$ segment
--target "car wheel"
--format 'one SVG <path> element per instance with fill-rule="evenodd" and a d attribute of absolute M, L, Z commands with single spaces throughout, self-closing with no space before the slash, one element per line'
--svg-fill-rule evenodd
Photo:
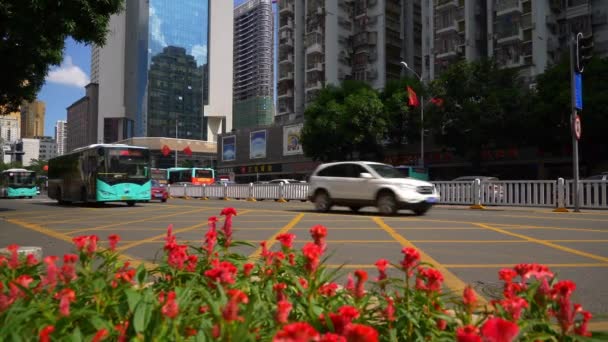
<path fill-rule="evenodd" d="M 361 208 L 362 207 L 356 206 L 350 206 L 349 208 L 354 212 L 358 212 Z"/>
<path fill-rule="evenodd" d="M 379 211 L 382 215 L 394 215 L 397 211 L 397 205 L 395 197 L 392 193 L 386 192 L 380 194 L 377 200 L 377 207 Z"/>
<path fill-rule="evenodd" d="M 167 202 L 167 200 L 168 199 L 164 198 L 162 199 L 161 200 L 162 204 L 163 203 Z"/>
<path fill-rule="evenodd" d="M 316 210 L 320 212 L 326 212 L 330 210 L 331 206 L 331 201 L 328 194 L 324 191 L 319 191 L 316 195 L 314 199 L 315 207 Z"/>
<path fill-rule="evenodd" d="M 417 216 L 421 216 L 425 214 L 430 208 L 431 207 L 419 207 L 421 208 L 417 208 L 413 209 L 413 211 Z"/>
<path fill-rule="evenodd" d="M 135 205 L 135 201 L 128 201 L 126 202 L 129 207 L 133 207 Z"/>

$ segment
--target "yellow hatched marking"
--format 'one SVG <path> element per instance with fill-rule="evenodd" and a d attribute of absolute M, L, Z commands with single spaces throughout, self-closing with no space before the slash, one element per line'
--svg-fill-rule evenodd
<path fill-rule="evenodd" d="M 608 258 L 567 247 L 543 240 L 512 232 L 480 223 L 477 223 L 478 226 L 486 229 L 507 235 L 515 237 L 549 247 L 563 251 L 569 253 L 593 259 L 604 262 L 608 262 Z"/>
<path fill-rule="evenodd" d="M 286 233 L 299 223 L 305 215 L 304 213 L 300 213 L 293 218 L 290 222 L 274 234 L 267 240 L 267 248 L 270 249 L 276 242 L 276 238 L 278 235 Z M 249 257 L 250 259 L 259 257 L 262 251 L 262 247 L 258 247 Z"/>
<path fill-rule="evenodd" d="M 446 268 L 510 268 L 514 266 L 514 264 L 441 264 Z M 543 264 L 551 268 L 585 268 L 602 267 L 600 268 L 608 267 L 608 264 L 602 263 L 582 263 L 578 264 Z M 329 264 L 325 267 L 334 269 L 337 268 L 353 269 L 376 268 L 376 266 L 372 264 L 347 264 L 343 265 L 335 264 Z M 391 265 L 390 267 L 395 268 Z"/>
<path fill-rule="evenodd" d="M 553 216 L 544 216 L 524 215 L 499 215 L 497 216 L 506 217 L 527 218 L 537 219 L 558 220 L 563 220 L 584 221 L 585 221 L 607 222 L 608 220 L 608 219 L 604 219 L 594 218 L 596 219 L 588 218 L 583 218 L 567 217 L 559 216 L 561 217 Z"/>
<path fill-rule="evenodd" d="M 399 242 L 402 246 L 417 249 L 419 252 L 421 257 L 421 261 L 432 264 L 435 268 L 443 274 L 445 285 L 450 289 L 456 293 L 462 293 L 466 285 L 461 279 L 457 277 L 440 263 L 422 250 L 418 248 L 410 241 L 405 238 L 388 225 L 379 217 L 373 217 L 372 219 L 378 226 L 384 230 L 394 239 Z M 477 295 L 482 305 L 486 305 L 487 303 L 484 297 Z"/>

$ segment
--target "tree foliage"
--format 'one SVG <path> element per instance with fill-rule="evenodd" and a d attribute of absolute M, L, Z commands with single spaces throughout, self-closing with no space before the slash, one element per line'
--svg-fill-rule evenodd
<path fill-rule="evenodd" d="M 315 160 L 328 161 L 377 156 L 381 149 L 381 143 L 386 131 L 387 125 L 383 104 L 376 92 L 364 83 L 352 81 L 346 81 L 340 87 L 330 86 L 322 89 L 316 98 L 308 107 L 305 112 L 305 121 L 302 133 L 302 142 L 305 154 Z"/>
<path fill-rule="evenodd" d="M 25 100 L 32 101 L 44 83 L 49 67 L 61 63 L 66 38 L 71 37 L 79 43 L 104 45 L 107 34 L 110 16 L 118 12 L 123 8 L 124 0 L 69 0 L 65 1 L 51 0 L 0 0 L 0 74 L 2 78 L 0 85 L 0 114 L 18 110 L 18 106 Z"/>
<path fill-rule="evenodd" d="M 389 145 L 397 147 L 407 144 L 418 142 L 420 139 L 420 108 L 413 108 L 408 105 L 408 95 L 406 89 L 408 85 L 412 87 L 418 95 L 424 94 L 425 90 L 422 85 L 416 80 L 410 79 L 397 80 L 389 81 L 381 94 L 381 98 L 384 104 L 385 112 L 388 121 L 388 125 L 386 133 L 386 140 Z"/>
<path fill-rule="evenodd" d="M 485 147 L 523 145 L 527 143 L 527 136 L 521 133 L 526 127 L 525 117 L 528 98 L 528 91 L 523 85 L 517 75 L 517 70 L 500 68 L 493 60 L 482 60 L 470 63 L 464 61 L 453 65 L 436 80 L 432 86 L 433 95 L 444 99 L 444 105 L 439 109 L 430 107 L 428 118 L 436 141 L 445 146 L 454 148 L 456 152 L 479 166 L 481 149 Z"/>

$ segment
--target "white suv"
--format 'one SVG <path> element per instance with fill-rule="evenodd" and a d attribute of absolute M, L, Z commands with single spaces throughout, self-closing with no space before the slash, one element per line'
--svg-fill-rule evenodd
<path fill-rule="evenodd" d="M 418 215 L 422 215 L 432 207 L 439 199 L 439 194 L 433 184 L 410 178 L 404 178 L 403 174 L 390 165 L 372 162 L 351 161 L 322 164 L 314 171 L 309 180 L 308 197 L 310 201 L 314 202 L 317 211 L 326 212 L 334 205 L 350 207 L 351 210 L 356 211 L 365 206 L 375 206 L 383 214 L 389 215 L 394 214 L 400 209 L 408 209 L 413 211 Z"/>

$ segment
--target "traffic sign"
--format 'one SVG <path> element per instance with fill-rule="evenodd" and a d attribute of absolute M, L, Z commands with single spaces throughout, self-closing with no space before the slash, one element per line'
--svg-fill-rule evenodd
<path fill-rule="evenodd" d="M 579 110 L 583 110 L 583 104 L 582 83 L 582 74 L 580 73 L 575 73 L 575 80 L 574 78 L 575 84 L 575 108 Z"/>
<path fill-rule="evenodd" d="M 574 119 L 574 133 L 577 140 L 580 140 L 582 132 L 581 122 L 580 117 L 579 115 L 576 115 Z"/>

